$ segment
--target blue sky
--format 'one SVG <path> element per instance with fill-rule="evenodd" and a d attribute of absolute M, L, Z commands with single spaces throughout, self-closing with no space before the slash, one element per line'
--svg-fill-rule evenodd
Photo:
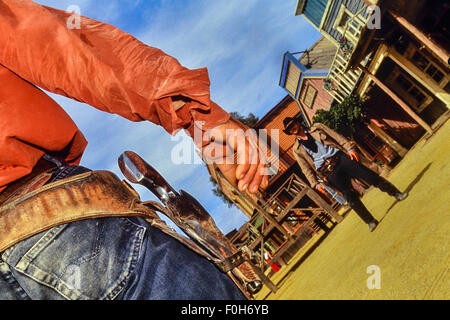
<path fill-rule="evenodd" d="M 99 0 L 35 0 L 39 3 L 65 10 L 71 5 L 78 5 L 83 15 L 112 24 L 151 46 L 157 47 L 176 58 L 187 68 L 207 67 L 211 77 L 211 98 L 229 112 L 237 111 L 242 114 L 252 113 L 261 117 L 281 100 L 287 94 L 278 85 L 283 52 L 308 49 L 321 36 L 303 17 L 293 16 L 297 0 Z M 111 170 L 123 179 L 117 165 L 117 158 L 124 150 L 132 150 L 138 153 L 160 172 L 177 189 L 184 189 L 198 199 L 214 218 L 218 226 L 226 233 L 241 226 L 247 219 L 243 213 L 234 207 L 230 209 L 211 193 L 212 188 L 206 168 L 203 164 L 174 164 L 170 159 L 170 151 L 182 141 L 191 147 L 190 140 L 181 132 L 174 139 L 161 128 L 148 122 L 134 123 L 115 115 L 108 114 L 72 100 L 52 94 L 50 95 L 66 110 L 83 132 L 89 142 L 81 164 L 95 170 Z M 143 188 L 136 186 L 143 200 L 156 200 L 154 196 Z"/>

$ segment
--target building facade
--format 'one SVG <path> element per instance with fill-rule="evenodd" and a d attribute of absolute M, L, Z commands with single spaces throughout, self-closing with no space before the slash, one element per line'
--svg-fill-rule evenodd
<path fill-rule="evenodd" d="M 241 192 L 227 181 L 214 165 L 208 165 L 208 170 L 221 189 L 251 220 L 229 236 L 237 246 L 248 245 L 260 259 L 259 266 L 263 272 L 271 264 L 264 261 L 264 251 L 270 252 L 273 262 L 283 264 L 320 229 L 326 230 L 332 224 L 342 221 L 342 217 L 335 211 L 340 205 L 332 195 L 326 198 L 319 195 L 307 185 L 293 157 L 292 150 L 295 138 L 282 133 L 283 119 L 288 116 L 303 117 L 309 125 L 318 109 L 329 109 L 332 103 L 339 103 L 352 94 L 368 98 L 367 102 L 370 113 L 370 121 L 365 129 L 358 133 L 360 138 L 357 142 L 368 157 L 389 165 L 397 158 L 401 159 L 424 134 L 432 134 L 442 121 L 449 116 L 450 93 L 449 76 L 449 3 L 437 0 L 398 0 L 394 1 L 362 0 L 299 0 L 294 13 L 303 16 L 322 33 L 323 37 L 310 49 L 296 53 L 286 53 L 283 57 L 282 68 L 279 83 L 287 92 L 287 96 L 261 118 L 254 129 L 279 129 L 277 139 L 269 139 L 269 144 L 277 143 L 279 148 L 277 170 L 271 175 L 269 186 L 255 195 Z"/>
<path fill-rule="evenodd" d="M 391 1 L 373 0 L 299 0 L 294 14 L 301 15 L 320 31 L 329 41 L 334 43 L 337 49 L 327 80 L 329 93 L 338 102 L 353 93 L 370 98 L 368 102 L 371 120 L 369 128 L 373 135 L 401 157 L 426 133 L 432 134 L 434 128 L 444 119 L 448 117 L 450 101 L 449 68 L 449 38 L 450 4 L 444 1 L 402 0 Z M 375 145 L 380 145 L 379 141 L 374 141 Z"/>
<path fill-rule="evenodd" d="M 286 135 L 282 130 L 285 117 L 300 117 L 305 116 L 311 123 L 315 110 L 328 108 L 333 100 L 332 96 L 323 88 L 323 80 L 328 76 L 328 69 L 336 50 L 335 46 L 326 39 L 322 38 L 309 49 L 302 54 L 298 59 L 288 53 L 285 60 L 284 68 L 290 68 L 291 62 L 303 71 L 295 75 L 297 80 L 302 83 L 292 90 L 293 94 L 288 94 L 275 106 L 264 115 L 253 128 L 255 131 L 264 130 L 268 136 L 267 150 L 278 150 L 275 154 L 268 153 L 267 158 L 275 166 L 269 178 L 269 186 L 254 195 L 245 192 L 241 192 L 224 178 L 214 165 L 207 165 L 209 173 L 217 183 L 221 191 L 239 208 L 251 219 L 243 227 L 228 236 L 237 247 L 245 245 L 252 249 L 259 258 L 261 271 L 265 270 L 271 265 L 263 257 L 266 252 L 274 263 L 282 265 L 287 261 L 316 234 L 323 234 L 329 231 L 331 226 L 343 218 L 335 211 L 341 204 L 335 200 L 336 194 L 330 194 L 328 198 L 318 194 L 306 183 L 293 155 L 294 136 Z M 286 78 L 279 81 L 291 81 L 282 74 Z"/>

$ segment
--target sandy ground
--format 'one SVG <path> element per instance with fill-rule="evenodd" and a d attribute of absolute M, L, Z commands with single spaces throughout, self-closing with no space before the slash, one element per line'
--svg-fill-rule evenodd
<path fill-rule="evenodd" d="M 381 223 L 375 231 L 370 233 L 367 227 L 352 210 L 306 259 L 301 259 L 308 247 L 303 249 L 290 261 L 288 266 L 279 271 L 272 279 L 280 288 L 276 294 L 271 293 L 265 288 L 257 295 L 256 299 L 281 299 L 285 300 L 300 299 L 450 299 L 450 164 L 450 122 L 448 121 L 431 137 L 422 139 L 415 146 L 390 174 L 388 179 L 400 189 L 409 191 L 409 197 L 400 202 L 377 189 L 370 190 L 362 199 L 371 212 Z"/>

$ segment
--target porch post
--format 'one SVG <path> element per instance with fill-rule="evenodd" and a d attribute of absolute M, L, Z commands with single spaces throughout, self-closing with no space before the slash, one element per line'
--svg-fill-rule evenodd
<path fill-rule="evenodd" d="M 377 135 L 379 137 L 388 145 L 398 153 L 400 157 L 404 157 L 407 153 L 407 149 L 405 148 L 387 133 L 376 125 L 372 123 L 369 123 L 369 128 L 374 131 Z"/>
<path fill-rule="evenodd" d="M 433 135 L 433 131 L 431 127 L 411 109 L 399 96 L 390 89 L 380 80 L 374 75 L 365 67 L 361 65 L 357 66 L 378 86 L 389 96 L 409 115 L 421 126 L 429 133 Z"/>
<path fill-rule="evenodd" d="M 395 63 L 405 70 L 407 70 L 409 75 L 410 75 L 418 82 L 444 103 L 449 109 L 450 105 L 450 94 L 438 85 L 434 83 L 432 79 L 425 73 L 420 70 L 412 63 L 389 46 L 387 53 L 387 57 L 391 58 Z"/>
<path fill-rule="evenodd" d="M 389 13 L 393 18 L 396 21 L 414 37 L 420 42 L 422 43 L 432 52 L 447 65 L 449 64 L 450 60 L 450 56 L 448 52 L 426 36 L 423 32 L 416 27 L 403 17 L 390 10 L 389 9 Z"/>

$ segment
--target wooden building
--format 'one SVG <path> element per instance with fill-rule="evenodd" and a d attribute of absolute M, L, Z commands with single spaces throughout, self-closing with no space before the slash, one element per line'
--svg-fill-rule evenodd
<path fill-rule="evenodd" d="M 324 81 L 328 76 L 332 62 L 337 50 L 335 44 L 323 37 L 307 50 L 303 51 L 301 56 L 297 58 L 295 53 L 286 52 L 283 57 L 282 68 L 280 78 L 279 85 L 286 90 L 289 96 L 297 103 L 301 113 L 307 124 L 311 125 L 313 116 L 320 109 L 328 109 L 331 105 L 334 99 L 324 88 Z M 282 126 L 277 127 L 282 129 Z"/>
<path fill-rule="evenodd" d="M 287 261 L 316 234 L 322 230 L 327 232 L 333 224 L 343 220 L 336 210 L 340 205 L 332 196 L 324 197 L 310 187 L 297 164 L 293 155 L 294 136 L 286 135 L 283 131 L 283 120 L 287 117 L 298 117 L 305 116 L 310 122 L 315 111 L 321 108 L 328 108 L 333 99 L 331 95 L 323 88 L 323 80 L 328 74 L 328 68 L 336 51 L 335 46 L 323 37 L 297 59 L 291 53 L 286 54 L 283 66 L 285 70 L 290 68 L 291 63 L 303 71 L 295 75 L 301 83 L 291 90 L 297 94 L 297 99 L 287 95 L 275 106 L 264 115 L 252 129 L 258 130 L 264 130 L 268 136 L 267 150 L 271 150 L 274 145 L 276 153 L 269 153 L 267 157 L 275 166 L 270 175 L 268 187 L 254 195 L 245 192 L 241 192 L 227 181 L 214 165 L 207 165 L 210 174 L 217 183 L 221 191 L 240 208 L 251 220 L 230 236 L 232 242 L 238 247 L 246 244 L 259 258 L 259 264 L 262 272 L 274 262 L 282 265 Z M 271 260 L 268 264 L 263 258 L 265 252 L 270 252 Z M 280 81 L 289 81 L 290 77 L 282 73 Z"/>
<path fill-rule="evenodd" d="M 308 125 L 313 124 L 313 118 L 318 110 L 323 109 L 327 110 L 336 102 L 332 94 L 326 88 L 326 82 L 328 78 L 334 58 L 338 49 L 334 43 L 325 37 L 321 37 L 310 49 L 303 52 L 299 58 L 288 52 L 284 54 L 279 85 L 286 90 L 289 96 L 296 101 L 300 110 L 300 114 Z M 358 145 L 360 150 L 366 157 L 383 165 L 388 168 L 400 157 L 377 133 L 372 130 L 370 126 L 362 126 L 354 135 L 354 140 Z M 364 189 L 359 188 L 362 193 Z"/>
<path fill-rule="evenodd" d="M 449 75 L 449 35 L 450 5 L 447 1 L 431 0 L 427 1 L 419 0 L 299 0 L 294 14 L 303 16 L 337 47 L 327 80 L 330 95 L 339 102 L 352 93 L 369 97 L 370 115 L 372 119 L 368 128 L 375 137 L 401 157 L 427 132 L 432 135 L 434 127 L 449 115 L 450 94 Z M 382 144 L 374 140 L 376 148 Z"/>
<path fill-rule="evenodd" d="M 354 94 L 368 97 L 371 121 L 361 135 L 360 145 L 372 159 L 390 163 L 397 157 L 401 158 L 426 133 L 432 134 L 435 127 L 449 115 L 450 94 L 449 75 L 449 37 L 448 33 L 449 9 L 448 3 L 437 0 L 385 0 L 299 0 L 295 9 L 295 15 L 302 15 L 322 33 L 323 37 L 310 49 L 300 53 L 286 53 L 283 58 L 282 70 L 279 83 L 289 94 L 261 118 L 255 129 L 281 129 L 283 119 L 288 116 L 303 117 L 310 125 L 316 110 L 329 108 L 333 101 L 341 102 L 347 95 Z M 278 144 L 277 168 L 270 177 L 269 186 L 255 195 L 241 192 L 229 183 L 214 165 L 208 165 L 208 170 L 221 189 L 251 220 L 230 236 L 236 246 L 248 245 L 259 259 L 259 266 L 263 272 L 270 264 L 264 261 L 264 251 L 270 252 L 272 257 L 271 263 L 276 262 L 281 265 L 306 243 L 319 228 L 328 228 L 329 222 L 336 223 L 343 219 L 335 210 L 340 205 L 331 196 L 325 199 L 308 186 L 292 155 L 293 137 L 286 135 L 280 130 L 276 139 L 269 140 L 269 144 Z"/>

